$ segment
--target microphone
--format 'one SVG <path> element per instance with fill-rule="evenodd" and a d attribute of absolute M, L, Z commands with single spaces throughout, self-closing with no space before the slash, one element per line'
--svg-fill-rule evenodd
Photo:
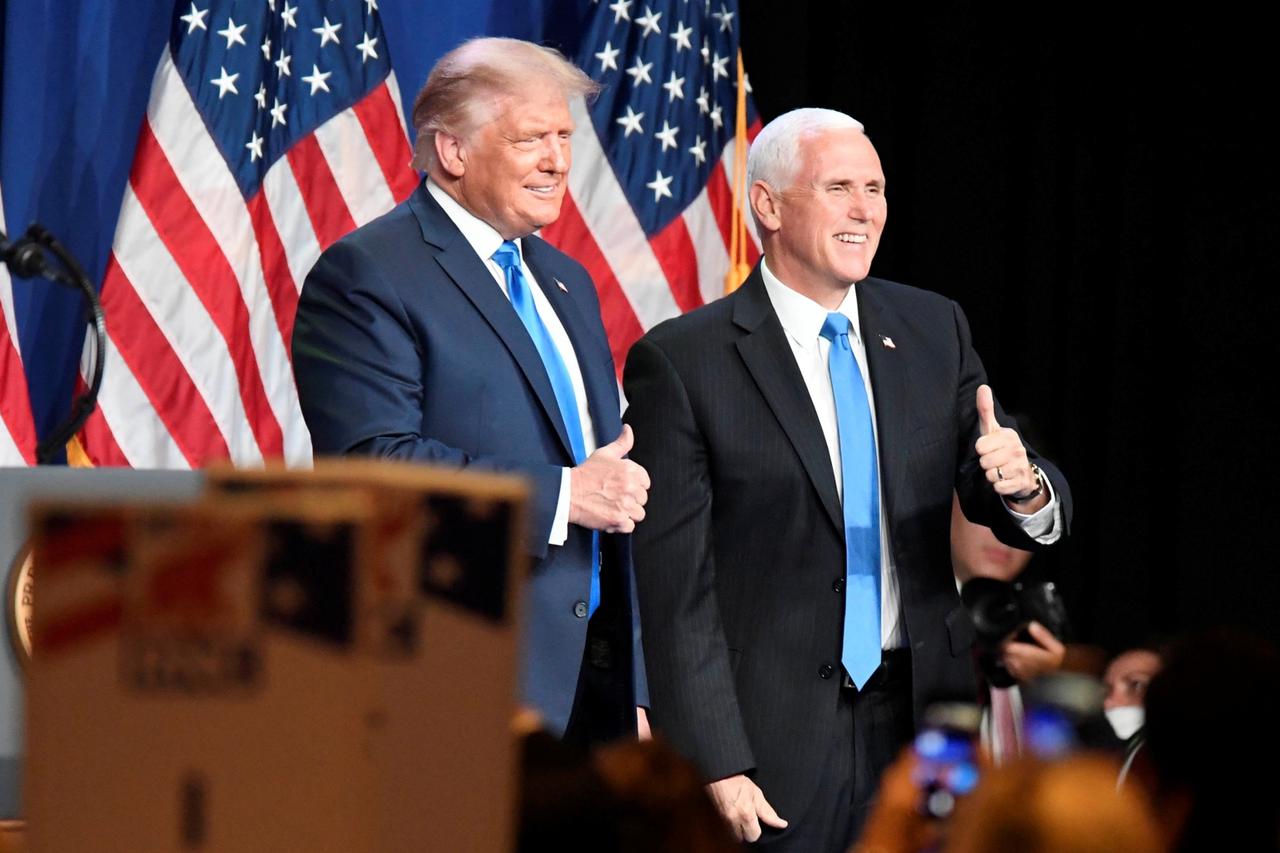
<path fill-rule="evenodd" d="M 93 286 L 81 266 L 47 229 L 38 224 L 32 224 L 24 235 L 13 242 L 0 230 L 0 263 L 8 266 L 13 276 L 20 278 L 40 278 L 80 290 L 87 304 L 87 318 L 95 344 L 91 375 L 88 388 L 73 400 L 71 413 L 54 429 L 52 434 L 36 445 L 36 464 L 48 464 L 56 452 L 79 431 L 95 407 L 102 379 L 107 342 L 105 320 L 100 301 Z M 51 266 L 45 254 L 46 249 L 56 257 L 61 268 Z"/>
<path fill-rule="evenodd" d="M 0 230 L 0 263 L 9 266 L 12 275 L 19 278 L 56 278 L 56 271 L 49 266 L 41 246 L 29 237 L 21 237 L 15 242 L 10 242 L 4 233 Z"/>

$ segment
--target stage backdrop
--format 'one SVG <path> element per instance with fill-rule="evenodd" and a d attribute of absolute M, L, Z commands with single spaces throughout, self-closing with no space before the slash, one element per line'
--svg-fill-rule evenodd
<path fill-rule="evenodd" d="M 311 454 L 290 371 L 289 345 L 298 290 L 317 255 L 340 236 L 389 209 L 414 190 L 407 112 L 432 63 L 464 38 L 484 34 L 527 38 L 557 46 L 604 86 L 599 99 L 575 102 L 575 162 L 563 216 L 543 234 L 586 264 L 598 285 L 605 322 L 619 370 L 628 347 L 647 327 L 722 294 L 734 247 L 745 264 L 758 256 L 752 236 L 732 233 L 734 142 L 758 126 L 749 107 L 737 116 L 739 17 L 735 2 L 706 3 L 568 0 L 424 3 L 413 0 L 195 0 L 103 3 L 47 0 L 4 7 L 0 173 L 5 229 L 14 239 L 32 222 L 41 222 L 67 245 L 99 287 L 107 318 L 107 368 L 98 410 L 82 432 L 71 461 L 138 467 L 196 468 L 223 457 L 247 465 L 278 457 L 303 466 Z M 78 294 L 40 282 L 12 281 L 0 270 L 0 464 L 32 464 L 36 443 L 64 417 L 80 373 L 85 331 Z"/>

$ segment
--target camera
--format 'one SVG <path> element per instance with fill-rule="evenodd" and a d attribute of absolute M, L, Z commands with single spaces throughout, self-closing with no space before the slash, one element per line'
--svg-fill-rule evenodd
<path fill-rule="evenodd" d="M 1064 603 L 1054 584 L 1050 582 L 1007 581 L 978 577 L 966 582 L 961 589 L 961 599 L 974 625 L 979 664 L 991 685 L 1000 688 L 1013 686 L 1017 682 L 1001 663 L 1000 645 L 1011 636 L 1022 642 L 1035 642 L 1026 629 L 1030 621 L 1037 621 L 1062 641 L 1067 639 L 1069 624 Z"/>

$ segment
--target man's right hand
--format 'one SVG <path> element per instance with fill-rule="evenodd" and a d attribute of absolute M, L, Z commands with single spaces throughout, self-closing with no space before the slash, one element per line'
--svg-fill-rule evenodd
<path fill-rule="evenodd" d="M 597 449 L 588 459 L 570 471 L 570 492 L 569 523 L 611 533 L 630 533 L 643 518 L 650 480 L 643 467 L 623 457 L 630 451 L 634 440 L 631 427 L 624 424 L 622 434 L 614 441 Z"/>
<path fill-rule="evenodd" d="M 739 774 L 707 784 L 708 791 L 719 812 L 729 824 L 737 839 L 749 842 L 757 841 L 761 835 L 761 822 L 775 828 L 784 828 L 789 824 L 778 815 L 765 798 L 761 789 L 745 775 Z"/>

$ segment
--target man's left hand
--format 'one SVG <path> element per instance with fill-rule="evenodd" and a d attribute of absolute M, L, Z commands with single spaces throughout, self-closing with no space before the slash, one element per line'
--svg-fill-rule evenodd
<path fill-rule="evenodd" d="M 643 518 L 650 480 L 646 471 L 638 464 L 625 458 L 635 442 L 631 426 L 624 424 L 621 434 L 612 442 L 599 448 L 580 464 L 570 470 L 569 522 L 591 529 L 614 533 L 631 533 Z"/>
<path fill-rule="evenodd" d="M 974 445 L 987 480 L 1012 509 L 1023 514 L 1031 514 L 1048 504 L 1048 491 L 1044 490 L 1034 500 L 1023 503 L 1014 503 L 1009 500 L 1011 496 L 1029 493 L 1036 489 L 1036 479 L 1025 449 L 1017 432 L 1011 428 L 1000 426 L 995 415 L 993 396 L 990 387 L 984 384 L 977 389 L 976 404 L 982 435 Z"/>

